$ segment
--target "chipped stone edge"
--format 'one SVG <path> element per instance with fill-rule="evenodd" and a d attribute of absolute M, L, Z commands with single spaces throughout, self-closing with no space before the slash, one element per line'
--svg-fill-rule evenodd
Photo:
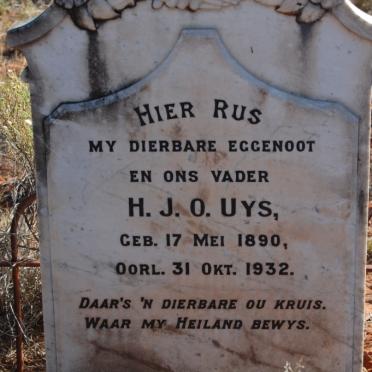
<path fill-rule="evenodd" d="M 43 12 L 39 15 L 25 22 L 17 24 L 10 29 L 7 33 L 6 42 L 7 46 L 11 48 L 18 48 L 23 45 L 31 43 L 46 35 L 50 31 L 56 27 L 68 14 L 65 10 L 53 4 L 49 7 Z"/>
<path fill-rule="evenodd" d="M 60 118 L 64 115 L 70 113 L 77 113 L 104 107 L 122 100 L 134 94 L 151 81 L 167 68 L 174 58 L 185 39 L 194 38 L 199 38 L 208 39 L 216 44 L 225 61 L 227 61 L 233 71 L 243 79 L 252 83 L 257 87 L 278 98 L 291 102 L 302 107 L 314 109 L 321 111 L 331 111 L 336 112 L 344 118 L 348 122 L 355 125 L 360 124 L 360 117 L 350 109 L 340 102 L 310 98 L 296 94 L 270 84 L 256 77 L 242 66 L 230 53 L 217 30 L 212 28 L 208 29 L 204 28 L 185 28 L 181 32 L 177 41 L 166 58 L 152 71 L 140 80 L 129 86 L 123 88 L 118 91 L 96 99 L 74 102 L 62 103 L 44 119 L 44 125 L 48 125 L 52 124 L 54 120 Z"/>

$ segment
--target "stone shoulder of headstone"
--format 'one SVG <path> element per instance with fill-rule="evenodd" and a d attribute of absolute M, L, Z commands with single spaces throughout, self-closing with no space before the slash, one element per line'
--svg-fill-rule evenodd
<path fill-rule="evenodd" d="M 19 24 L 8 32 L 7 43 L 10 47 L 18 47 L 41 37 L 63 20 L 65 16 L 69 15 L 78 27 L 92 32 L 96 31 L 101 23 L 118 18 L 124 10 L 135 7 L 139 0 L 55 0 L 55 3 L 42 14 L 26 24 Z M 372 17 L 361 11 L 348 0 L 254 0 L 258 3 L 272 7 L 278 12 L 286 15 L 295 16 L 298 23 L 311 24 L 321 19 L 326 12 L 331 12 L 350 30 L 367 39 L 372 40 Z M 173 9 L 193 11 L 216 10 L 239 5 L 243 0 L 152 0 L 152 9 L 157 10 L 164 6 Z"/>

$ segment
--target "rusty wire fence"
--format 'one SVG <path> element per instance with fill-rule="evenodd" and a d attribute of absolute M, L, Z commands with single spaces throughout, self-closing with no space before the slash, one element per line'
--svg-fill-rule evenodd
<path fill-rule="evenodd" d="M 13 301 L 12 311 L 14 316 L 15 322 L 16 352 L 16 366 L 17 372 L 24 372 L 24 353 L 23 349 L 25 336 L 23 320 L 21 287 L 20 276 L 20 269 L 25 268 L 36 268 L 40 267 L 40 261 L 19 255 L 19 250 L 21 238 L 20 226 L 25 225 L 31 230 L 34 222 L 30 220 L 30 208 L 33 208 L 31 215 L 36 216 L 36 194 L 32 193 L 21 200 L 15 205 L 10 227 L 9 236 L 10 234 L 10 256 L 6 259 L 0 260 L 0 269 L 4 270 L 6 269 L 11 270 Z"/>

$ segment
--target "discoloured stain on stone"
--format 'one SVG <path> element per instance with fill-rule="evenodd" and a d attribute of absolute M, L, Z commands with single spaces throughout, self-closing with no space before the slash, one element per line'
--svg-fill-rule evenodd
<path fill-rule="evenodd" d="M 244 353 L 238 352 L 229 348 L 223 347 L 218 341 L 213 339 L 212 342 L 214 346 L 223 350 L 234 355 L 238 356 L 241 360 L 246 361 L 248 358 L 249 360 L 249 355 Z"/>
<path fill-rule="evenodd" d="M 98 32 L 88 33 L 89 40 L 88 45 L 87 61 L 88 65 L 89 76 L 90 90 L 90 98 L 92 99 L 100 97 L 108 93 L 107 90 L 108 76 L 106 68 L 106 63 L 101 51 L 100 47 L 99 34 Z"/>
<path fill-rule="evenodd" d="M 139 367 L 141 366 L 149 368 L 155 372 L 175 372 L 174 370 L 168 367 L 161 364 L 156 363 L 154 354 L 148 360 L 143 358 L 142 352 L 138 350 L 138 353 L 131 353 L 121 350 L 119 351 L 112 348 L 108 348 L 102 345 L 95 341 L 90 343 L 95 347 L 96 354 L 100 354 L 102 352 L 113 354 L 118 357 L 122 359 L 131 361 L 136 363 Z M 95 363 L 92 361 L 88 369 Z"/>

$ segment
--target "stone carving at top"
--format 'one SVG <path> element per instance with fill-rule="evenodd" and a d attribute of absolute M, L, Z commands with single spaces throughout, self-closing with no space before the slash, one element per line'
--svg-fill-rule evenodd
<path fill-rule="evenodd" d="M 112 19 L 118 18 L 123 10 L 136 6 L 137 0 L 55 0 L 56 5 L 68 10 L 73 20 L 78 27 L 91 31 L 95 31 L 100 23 Z M 289 15 L 296 16 L 298 23 L 312 23 L 317 21 L 329 10 L 340 4 L 344 0 L 254 0 L 263 5 L 274 7 L 277 12 Z M 164 6 L 175 9 L 192 11 L 207 10 L 219 10 L 226 7 L 235 6 L 245 0 L 151 0 L 153 9 L 159 9 Z"/>

